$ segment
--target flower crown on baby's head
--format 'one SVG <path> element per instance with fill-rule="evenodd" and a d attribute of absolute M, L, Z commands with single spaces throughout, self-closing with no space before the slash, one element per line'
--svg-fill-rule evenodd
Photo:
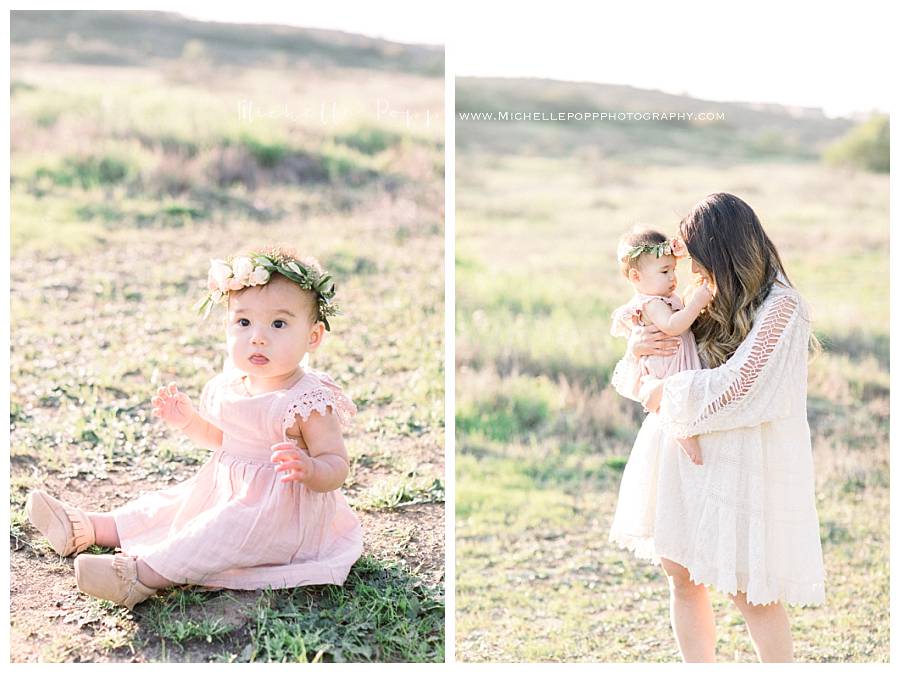
<path fill-rule="evenodd" d="M 685 244 L 679 237 L 657 243 L 630 246 L 626 243 L 620 243 L 617 253 L 617 261 L 622 262 L 629 260 L 635 260 L 644 254 L 651 254 L 658 258 L 667 255 L 672 255 L 678 258 L 686 256 L 687 252 Z"/>
<path fill-rule="evenodd" d="M 239 256 L 229 257 L 224 260 L 211 259 L 207 282 L 208 295 L 196 306 L 206 319 L 214 303 L 225 304 L 230 292 L 268 283 L 276 272 L 298 285 L 302 289 L 315 293 L 317 302 L 317 319 L 330 331 L 328 318 L 340 314 L 339 308 L 334 299 L 336 289 L 331 275 L 323 271 L 315 260 L 301 260 L 279 248 L 274 248 Z"/>

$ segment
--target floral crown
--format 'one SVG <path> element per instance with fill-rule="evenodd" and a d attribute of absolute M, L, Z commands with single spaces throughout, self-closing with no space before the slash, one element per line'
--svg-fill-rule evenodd
<path fill-rule="evenodd" d="M 247 256 L 230 257 L 225 260 L 214 259 L 210 261 L 207 283 L 208 295 L 196 305 L 198 310 L 206 319 L 214 303 L 222 304 L 226 302 L 230 292 L 268 283 L 275 272 L 297 284 L 301 289 L 314 292 L 317 298 L 317 319 L 324 323 L 326 330 L 331 331 L 328 318 L 340 314 L 339 308 L 333 299 L 336 291 L 334 281 L 330 275 L 289 256 L 276 252 L 269 253 L 255 252 Z"/>
<path fill-rule="evenodd" d="M 658 258 L 667 255 L 672 255 L 678 258 L 684 257 L 688 254 L 685 244 L 678 236 L 674 238 L 660 243 L 650 244 L 644 244 L 637 246 L 630 246 L 627 244 L 620 244 L 617 253 L 617 258 L 620 262 L 632 259 L 636 259 L 644 254 L 652 254 Z"/>

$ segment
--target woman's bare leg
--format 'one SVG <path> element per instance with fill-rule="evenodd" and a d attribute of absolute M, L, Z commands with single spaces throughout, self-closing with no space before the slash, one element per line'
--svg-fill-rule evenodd
<path fill-rule="evenodd" d="M 710 599 L 705 586 L 694 584 L 690 579 L 688 570 L 679 564 L 666 559 L 661 559 L 663 568 L 668 578 L 670 593 L 670 617 L 673 630 L 684 662 L 715 662 L 715 622 Z"/>
<path fill-rule="evenodd" d="M 789 622 L 785 609 L 781 603 L 772 603 L 764 605 L 752 605 L 747 602 L 745 593 L 739 592 L 731 597 L 743 615 L 747 625 L 753 645 L 760 661 L 764 663 L 775 662 L 793 662 L 793 649 L 792 636 Z"/>
<path fill-rule="evenodd" d="M 96 544 L 104 547 L 115 548 L 119 547 L 120 541 L 114 517 L 109 514 L 89 512 L 88 516 L 94 528 Z"/>

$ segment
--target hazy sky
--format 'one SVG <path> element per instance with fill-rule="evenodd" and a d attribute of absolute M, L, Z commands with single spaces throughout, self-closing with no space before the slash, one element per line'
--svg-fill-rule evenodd
<path fill-rule="evenodd" d="M 186 3 L 159 6 L 198 18 L 237 22 L 274 23 L 335 29 L 403 42 L 449 44 L 453 66 L 457 75 L 534 77 L 621 84 L 686 94 L 711 100 L 769 102 L 824 108 L 829 115 L 890 108 L 889 67 L 890 23 L 884 1 L 857 0 L 851 5 L 761 0 L 751 3 L 699 1 L 678 3 L 649 0 L 640 3 L 555 1 L 517 4 L 469 0 L 447 3 L 404 0 L 370 3 L 335 0 L 329 3 L 301 3 L 296 10 L 284 5 L 225 5 L 218 9 Z"/>

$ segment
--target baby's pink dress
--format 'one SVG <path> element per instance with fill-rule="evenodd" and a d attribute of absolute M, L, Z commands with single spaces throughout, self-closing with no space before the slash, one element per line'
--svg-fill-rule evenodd
<path fill-rule="evenodd" d="M 643 356 L 639 358 L 639 376 L 650 374 L 656 378 L 663 379 L 682 371 L 698 369 L 702 367 L 699 357 L 695 340 L 690 328 L 678 337 L 681 342 L 676 352 L 669 356 Z M 644 318 L 644 308 L 649 301 L 662 300 L 675 311 L 681 310 L 685 307 L 677 295 L 666 297 L 636 293 L 628 303 L 612 312 L 611 335 L 630 338 L 632 328 L 637 325 L 647 325 L 652 324 L 650 320 Z M 640 386 L 639 378 L 633 382 L 635 395 Z"/>
<path fill-rule="evenodd" d="M 297 482 L 281 483 L 284 472 L 276 473 L 271 458 L 271 445 L 290 440 L 286 434 L 298 415 L 305 421 L 312 412 L 335 413 L 344 425 L 356 412 L 355 405 L 326 374 L 310 370 L 291 388 L 251 396 L 246 390 L 241 370 L 229 369 L 210 380 L 203 389 L 198 413 L 223 431 L 223 442 L 195 476 L 177 485 L 145 494 L 113 512 L 123 552 L 141 557 L 153 570 L 175 583 L 239 589 L 279 588 L 320 584 L 342 584 L 362 551 L 362 529 L 340 490 L 318 493 Z"/>

